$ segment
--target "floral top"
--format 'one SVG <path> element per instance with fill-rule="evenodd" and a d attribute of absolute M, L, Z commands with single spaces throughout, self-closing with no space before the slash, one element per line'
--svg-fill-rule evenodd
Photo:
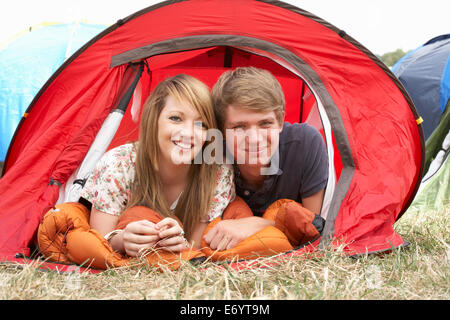
<path fill-rule="evenodd" d="M 136 150 L 133 144 L 129 143 L 112 149 L 105 153 L 99 161 L 87 180 L 79 196 L 91 202 L 96 209 L 109 214 L 120 216 L 124 210 L 130 195 L 131 185 L 134 179 L 135 169 Z M 210 221 L 221 215 L 230 202 L 234 200 L 235 196 L 235 191 L 233 177 L 233 168 L 229 165 L 220 165 L 217 176 L 214 197 L 208 212 L 208 220 Z M 178 199 L 171 205 L 170 209 L 174 211 Z"/>

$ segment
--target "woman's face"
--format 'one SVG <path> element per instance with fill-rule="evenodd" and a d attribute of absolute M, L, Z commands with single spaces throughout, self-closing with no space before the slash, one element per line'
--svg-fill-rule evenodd
<path fill-rule="evenodd" d="M 158 119 L 158 142 L 161 156 L 160 163 L 163 164 L 165 160 L 177 165 L 182 164 L 191 164 L 196 154 L 201 151 L 206 138 L 206 128 L 198 111 L 189 103 L 184 100 L 179 101 L 171 96 L 167 96 L 166 103 L 162 110 Z"/>

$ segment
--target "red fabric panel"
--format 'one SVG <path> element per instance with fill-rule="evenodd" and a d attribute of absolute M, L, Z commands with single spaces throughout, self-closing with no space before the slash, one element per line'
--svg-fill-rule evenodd
<path fill-rule="evenodd" d="M 305 122 L 313 107 L 317 108 L 316 104 L 316 100 L 313 94 L 309 88 L 309 87 L 305 85 L 305 86 L 302 87 L 301 91 L 303 91 L 302 94 L 302 101 L 303 101 L 301 106 L 302 112 L 300 122 Z"/>
<path fill-rule="evenodd" d="M 133 95 L 127 107 L 126 111 L 118 129 L 113 139 L 108 147 L 107 151 L 121 145 L 132 142 L 138 140 L 139 127 L 140 117 L 142 110 L 144 104 L 148 96 L 152 79 L 150 75 L 145 68 L 135 91 L 139 90 L 141 93 L 141 98 L 139 102 L 134 103 L 135 96 Z"/>
<path fill-rule="evenodd" d="M 337 147 L 335 138 L 333 132 L 332 133 L 332 137 L 334 152 L 334 165 L 336 177 L 336 181 L 338 181 L 339 178 L 342 171 L 343 166 L 339 151 Z"/>
<path fill-rule="evenodd" d="M 57 186 L 53 185 L 47 187 L 41 196 L 36 200 L 26 202 L 16 201 L 22 205 L 18 206 L 14 206 L 8 210 L 2 209 L 2 221 L 0 237 L 0 257 L 13 256 L 17 253 L 21 253 L 28 256 L 30 253 L 29 244 L 34 238 L 42 215 L 51 208 L 58 199 L 59 191 Z M 6 214 L 10 214 L 7 216 L 3 216 Z"/>
<path fill-rule="evenodd" d="M 333 245 L 338 246 L 342 243 L 347 243 L 343 251 L 348 255 L 355 255 L 387 251 L 405 245 L 405 242 L 399 234 L 394 231 L 391 224 L 391 226 L 382 226 L 378 229 L 375 228 L 369 232 L 366 230 L 355 236 L 352 232 L 352 238 L 341 237 L 337 240 L 333 242 Z"/>
<path fill-rule="evenodd" d="M 143 83 L 143 101 L 159 82 L 170 76 L 174 76 L 180 73 L 186 73 L 199 79 L 212 88 L 220 75 L 231 68 L 227 68 L 223 67 L 225 56 L 225 47 L 190 51 L 185 60 L 183 60 L 179 53 L 167 54 L 153 57 L 148 59 L 148 63 L 152 74 L 151 78 L 145 73 L 140 81 Z M 236 49 L 230 49 L 232 53 L 232 68 L 243 66 L 256 66 L 263 67 L 273 73 L 278 79 L 282 87 L 285 94 L 286 104 L 286 113 L 285 120 L 293 123 L 299 121 L 301 86 L 301 81 L 298 77 L 276 63 L 264 57 L 258 56 Z M 131 107 L 132 103 L 131 101 L 119 128 L 113 140 L 108 149 L 111 149 L 122 144 L 134 141 L 138 139 L 139 118 L 133 120 Z M 313 96 L 308 99 L 315 100 Z"/>
<path fill-rule="evenodd" d="M 0 181 L 0 222 L 0 256 L 9 255 L 19 252 L 27 254 L 27 246 L 37 228 L 42 213 L 57 202 L 59 190 L 56 186 L 48 186 L 51 177 L 63 184 L 81 162 L 115 99 L 123 74 L 124 66 L 109 70 L 109 57 L 106 50 L 94 45 L 86 51 L 76 60 L 60 73 L 59 77 L 47 89 L 36 103 L 26 119 L 16 137 L 8 158 L 7 171 Z"/>

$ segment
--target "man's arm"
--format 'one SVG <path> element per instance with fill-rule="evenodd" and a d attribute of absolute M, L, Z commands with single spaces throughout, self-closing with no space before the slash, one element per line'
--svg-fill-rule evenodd
<path fill-rule="evenodd" d="M 274 226 L 274 221 L 269 220 L 259 217 L 252 217 L 237 219 L 229 219 L 221 221 L 210 230 L 204 237 L 205 242 L 209 245 L 211 249 L 221 251 L 230 249 L 237 245 L 241 241 L 268 226 Z M 325 189 L 323 189 L 308 197 L 302 198 L 302 205 L 309 210 L 316 214 L 320 215 Z"/>
<path fill-rule="evenodd" d="M 323 189 L 308 197 L 302 198 L 302 205 L 307 209 L 320 216 L 324 196 L 325 190 L 326 189 Z"/>

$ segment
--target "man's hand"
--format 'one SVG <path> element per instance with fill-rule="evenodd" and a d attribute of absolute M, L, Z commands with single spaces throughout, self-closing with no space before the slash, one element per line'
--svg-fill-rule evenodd
<path fill-rule="evenodd" d="M 204 237 L 204 239 L 211 249 L 221 251 L 230 249 L 236 246 L 240 242 L 248 237 L 261 230 L 265 227 L 270 225 L 274 225 L 274 221 L 267 220 L 260 217 L 248 217 L 250 218 L 232 219 L 223 220 L 215 225 Z"/>

